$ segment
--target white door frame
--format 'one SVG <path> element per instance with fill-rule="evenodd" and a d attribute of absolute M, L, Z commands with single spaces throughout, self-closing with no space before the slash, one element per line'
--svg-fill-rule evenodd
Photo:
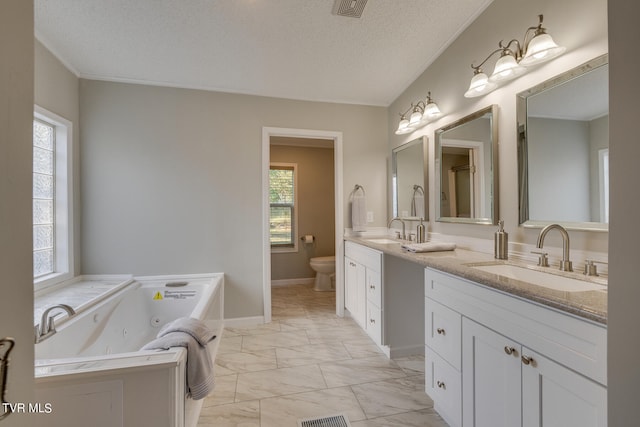
<path fill-rule="evenodd" d="M 271 127 L 263 127 L 262 132 L 262 203 L 263 213 L 262 217 L 263 229 L 263 286 L 264 320 L 265 324 L 271 322 L 271 256 L 269 218 L 269 178 L 270 156 L 270 137 L 282 137 L 305 138 L 333 140 L 334 152 L 334 178 L 335 218 L 335 246 L 336 268 L 336 314 L 342 317 L 344 313 L 344 267 L 342 262 L 343 256 L 343 232 L 344 228 L 343 201 L 343 161 L 342 132 Z"/>

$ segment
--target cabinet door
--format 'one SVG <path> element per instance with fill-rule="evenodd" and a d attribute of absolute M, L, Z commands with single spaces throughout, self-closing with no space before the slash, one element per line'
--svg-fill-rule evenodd
<path fill-rule="evenodd" d="M 350 313 L 352 317 L 361 327 L 365 327 L 366 306 L 365 285 L 365 278 L 366 270 L 364 265 L 356 262 L 349 258 L 345 257 L 345 307 Z"/>
<path fill-rule="evenodd" d="M 520 349 L 518 344 L 491 330 L 464 317 L 462 323 L 462 377 L 463 427 L 512 427 L 521 425 L 521 372 Z"/>
<path fill-rule="evenodd" d="M 461 386 L 461 373 L 443 359 L 434 351 L 426 345 L 425 350 L 425 391 L 431 397 L 434 402 L 434 408 L 451 427 L 460 427 L 462 415 L 461 403 L 462 399 Z"/>
<path fill-rule="evenodd" d="M 375 342 L 380 345 L 382 342 L 382 313 L 381 309 L 370 301 L 366 301 L 366 331 L 372 339 Z"/>
<path fill-rule="evenodd" d="M 522 353 L 523 360 L 522 375 L 523 427 L 605 427 L 607 423 L 607 395 L 606 388 L 572 371 L 567 368 L 524 347 Z"/>

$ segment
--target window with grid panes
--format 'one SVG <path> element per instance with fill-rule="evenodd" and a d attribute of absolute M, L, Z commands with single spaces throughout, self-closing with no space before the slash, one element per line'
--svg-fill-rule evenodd
<path fill-rule="evenodd" d="M 33 200 L 33 260 L 34 284 L 38 287 L 48 286 L 73 277 L 73 180 L 71 155 L 72 151 L 72 123 L 66 119 L 35 105 L 33 127 Z"/>
<path fill-rule="evenodd" d="M 54 272 L 55 256 L 55 229 L 54 222 L 55 202 L 54 198 L 55 192 L 55 126 L 35 118 L 33 125 L 33 257 L 34 279 Z"/>
<path fill-rule="evenodd" d="M 296 168 L 295 164 L 271 164 L 270 168 L 269 177 L 270 227 L 270 242 L 272 247 L 277 248 L 291 248 L 295 246 L 295 225 L 296 211 L 295 203 L 296 197 L 295 172 Z"/>

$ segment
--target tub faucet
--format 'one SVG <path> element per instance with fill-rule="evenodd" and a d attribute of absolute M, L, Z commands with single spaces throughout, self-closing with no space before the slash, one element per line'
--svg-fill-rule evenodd
<path fill-rule="evenodd" d="M 35 327 L 35 342 L 36 344 L 51 336 L 56 333 L 54 317 L 56 315 L 49 316 L 49 313 L 53 310 L 59 308 L 65 310 L 69 317 L 70 317 L 76 314 L 75 310 L 70 306 L 66 304 L 58 304 L 53 306 L 46 308 L 42 315 L 41 319 L 40 324 Z"/>
<path fill-rule="evenodd" d="M 406 238 L 406 232 L 405 225 L 405 221 L 399 217 L 395 217 L 391 219 L 388 224 L 388 227 L 389 229 L 393 221 L 400 221 L 402 225 L 402 235 L 399 237 L 403 240 L 407 239 Z"/>
<path fill-rule="evenodd" d="M 572 264 L 569 257 L 570 248 L 569 235 L 565 228 L 558 224 L 550 224 L 543 228 L 540 232 L 537 242 L 537 248 L 542 249 L 545 237 L 548 232 L 553 229 L 557 229 L 561 233 L 563 240 L 563 257 L 560 263 L 560 270 L 565 271 L 573 271 Z"/>

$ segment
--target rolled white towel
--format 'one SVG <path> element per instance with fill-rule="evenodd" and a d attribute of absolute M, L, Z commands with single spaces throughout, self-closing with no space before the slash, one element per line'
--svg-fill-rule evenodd
<path fill-rule="evenodd" d="M 357 194 L 353 196 L 352 203 L 352 227 L 353 231 L 366 231 L 367 227 L 366 226 L 366 200 L 364 195 Z"/>
<path fill-rule="evenodd" d="M 456 247 L 455 243 L 433 242 L 426 242 L 424 243 L 417 243 L 402 245 L 402 248 L 415 253 L 429 252 L 448 251 L 453 251 Z"/>

